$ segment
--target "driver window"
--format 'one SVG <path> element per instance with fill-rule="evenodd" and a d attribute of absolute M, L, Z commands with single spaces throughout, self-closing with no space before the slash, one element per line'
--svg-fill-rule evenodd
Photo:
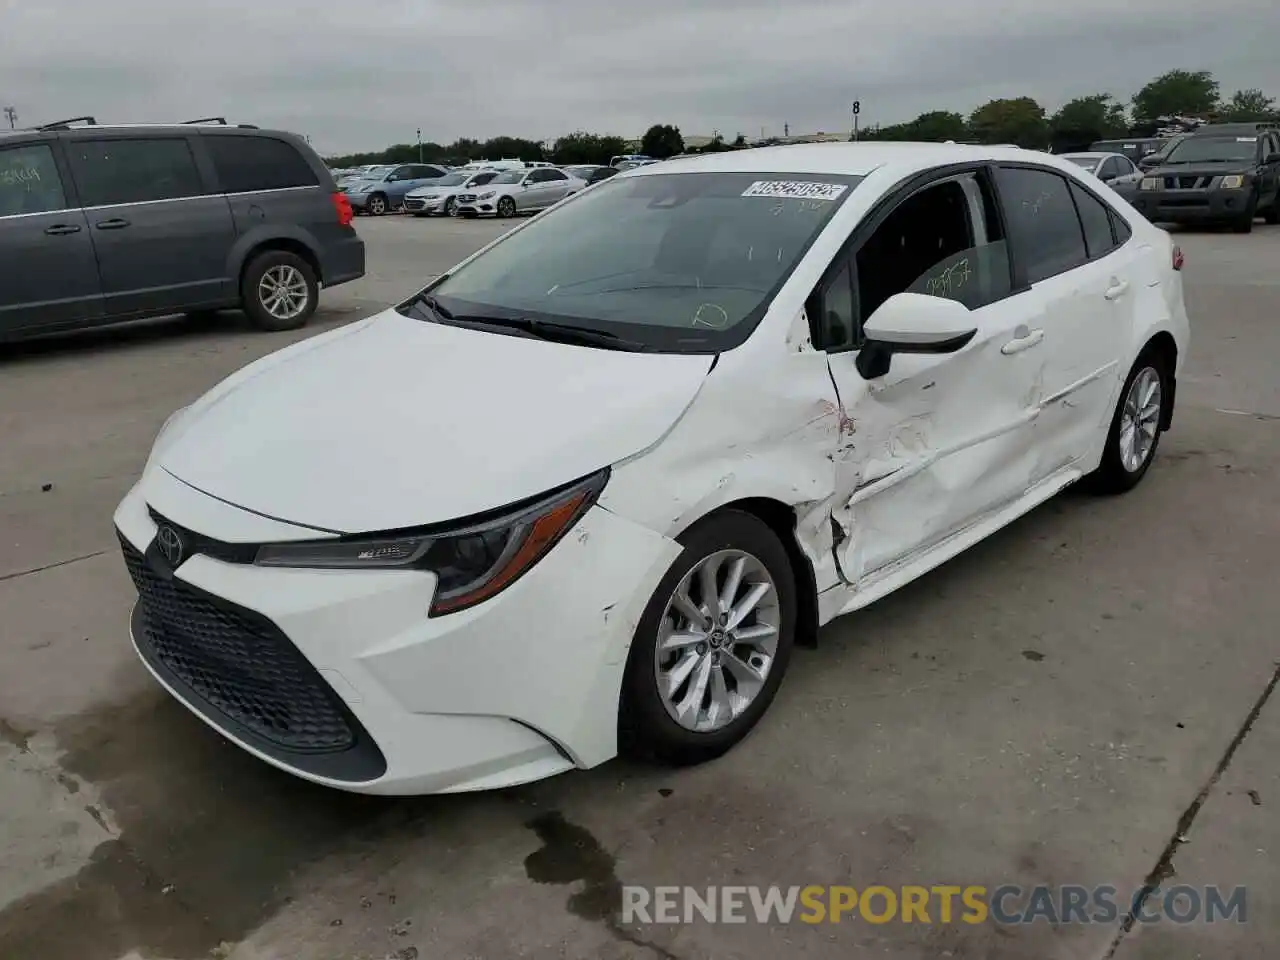
<path fill-rule="evenodd" d="M 861 323 L 894 294 L 909 292 L 954 299 L 972 310 L 1007 297 L 1011 291 L 1010 263 L 993 192 L 984 174 L 969 174 L 923 188 L 901 202 L 861 245 L 853 258 L 852 270 L 844 269 L 826 284 L 810 311 L 815 344 L 829 351 L 847 350 L 861 345 Z"/>

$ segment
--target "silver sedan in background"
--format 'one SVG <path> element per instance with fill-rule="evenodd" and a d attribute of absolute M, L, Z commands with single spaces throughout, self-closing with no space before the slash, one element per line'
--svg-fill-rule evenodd
<path fill-rule="evenodd" d="M 451 172 L 429 184 L 411 191 L 404 197 L 404 209 L 415 216 L 422 217 L 439 214 L 457 216 L 457 198 L 459 194 L 477 189 L 490 183 L 501 172 L 496 170 L 462 170 Z"/>
<path fill-rule="evenodd" d="M 1061 154 L 1062 158 L 1087 170 L 1099 179 L 1107 183 L 1126 200 L 1131 202 L 1137 193 L 1142 175 L 1137 166 L 1126 156 L 1120 153 L 1098 152 L 1091 151 Z"/>

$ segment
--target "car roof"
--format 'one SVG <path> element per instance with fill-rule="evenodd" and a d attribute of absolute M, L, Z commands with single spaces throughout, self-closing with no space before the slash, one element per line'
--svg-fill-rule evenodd
<path fill-rule="evenodd" d="M 1124 156 L 1121 154 L 1105 151 L 1074 151 L 1057 155 L 1066 158 L 1076 158 L 1101 159 L 1105 157 L 1118 156 Z"/>
<path fill-rule="evenodd" d="M 1053 166 L 1058 164 L 1052 155 L 1015 147 L 913 142 L 849 142 L 845 141 L 763 147 L 701 155 L 687 159 L 676 158 L 626 171 L 629 176 L 653 176 L 684 172 L 831 174 L 865 176 L 883 166 L 906 176 L 944 164 L 989 161 L 1024 162 L 1029 160 Z"/>

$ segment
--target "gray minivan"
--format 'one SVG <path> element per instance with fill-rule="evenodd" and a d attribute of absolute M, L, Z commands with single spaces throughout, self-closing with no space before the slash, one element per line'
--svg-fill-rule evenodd
<path fill-rule="evenodd" d="M 317 307 L 319 290 L 364 276 L 366 251 L 352 224 L 352 209 L 322 161 L 300 136 L 227 124 L 110 126 L 64 122 L 30 130 L 0 131 L 0 340 L 164 315 L 242 307 L 256 327 L 272 331 L 302 327 Z"/>

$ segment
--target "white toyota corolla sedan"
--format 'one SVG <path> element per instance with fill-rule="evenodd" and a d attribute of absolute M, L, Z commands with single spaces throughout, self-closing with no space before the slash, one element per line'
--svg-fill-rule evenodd
<path fill-rule="evenodd" d="M 917 578 L 1077 481 L 1114 494 L 1140 483 L 1170 422 L 1189 335 L 1177 247 L 1098 180 L 1069 162 L 1026 150 L 955 145 L 843 143 L 765 148 L 652 164 L 601 183 L 512 230 L 394 309 L 283 349 L 239 371 L 164 424 L 140 479 L 114 514 L 126 563 L 139 593 L 130 628 L 141 660 L 176 698 L 233 742 L 279 768 L 333 788 L 384 794 L 448 792 L 508 786 L 607 761 L 622 749 L 676 765 L 714 758 L 743 738 L 771 706 L 795 646 L 811 644 L 819 626 Z"/>

